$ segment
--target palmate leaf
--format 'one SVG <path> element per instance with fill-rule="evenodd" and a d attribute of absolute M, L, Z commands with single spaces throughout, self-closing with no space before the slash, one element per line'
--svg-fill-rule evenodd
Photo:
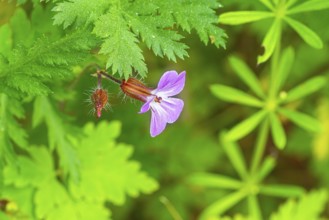
<path fill-rule="evenodd" d="M 74 195 L 79 198 L 87 198 L 92 201 L 98 201 L 107 200 L 117 204 L 123 204 L 125 200 L 126 194 L 133 197 L 138 196 L 140 192 L 145 193 L 150 193 L 157 189 L 158 185 L 156 182 L 145 173 L 140 171 L 140 164 L 137 162 L 128 160 L 132 153 L 132 147 L 124 144 L 119 144 L 115 142 L 115 139 L 120 132 L 120 128 L 121 126 L 119 122 L 113 122 L 110 124 L 103 122 L 96 127 L 92 124 L 87 124 L 84 128 L 85 138 L 80 142 L 75 143 L 81 163 L 80 167 L 81 177 L 81 182 L 78 184 L 71 184 L 71 189 Z"/>
<path fill-rule="evenodd" d="M 195 29 L 201 39 L 206 45 L 209 41 L 218 47 L 225 45 L 224 39 L 226 36 L 222 30 L 214 25 L 216 21 L 215 9 L 219 7 L 215 0 L 187 0 L 178 2 L 173 0 L 167 1 L 153 0 L 148 2 L 123 0 L 101 1 L 92 2 L 85 0 L 74 0 L 58 3 L 53 10 L 57 12 L 54 18 L 54 24 L 63 24 L 65 29 L 68 25 L 83 26 L 91 24 L 94 28 L 93 33 L 104 40 L 100 52 L 108 56 L 107 67 L 111 69 L 113 74 L 118 73 L 126 78 L 132 75 L 132 70 L 136 70 L 141 76 L 145 76 L 147 71 L 141 49 L 139 47 L 139 36 L 156 55 L 165 56 L 169 59 L 175 61 L 177 57 L 182 59 L 188 55 L 186 51 L 188 47 L 183 43 L 180 42 L 182 37 L 178 32 L 177 27 L 189 32 Z"/>
<path fill-rule="evenodd" d="M 219 22 L 223 24 L 234 25 L 244 24 L 247 23 L 261 20 L 275 16 L 274 15 L 274 14 L 270 12 L 254 11 L 240 11 L 238 12 L 231 12 L 223 13 L 219 18 Z"/>
<path fill-rule="evenodd" d="M 289 219 L 301 220 L 306 219 L 311 220 L 315 220 L 320 219 L 320 215 L 323 210 L 328 199 L 328 192 L 325 190 L 320 190 L 316 191 L 313 191 L 308 194 L 303 195 L 298 201 L 291 199 L 284 204 L 280 206 L 279 210 L 275 213 L 271 215 L 270 220 L 291 220 Z"/>
<path fill-rule="evenodd" d="M 290 9 L 289 9 L 287 13 L 290 14 L 299 13 L 308 11 L 323 10 L 329 8 L 329 1 L 325 0 L 309 0 L 307 1 L 302 3 Z"/>
<path fill-rule="evenodd" d="M 238 189 L 242 187 L 242 183 L 239 181 L 230 177 L 225 176 L 216 174 L 204 173 L 195 173 L 188 178 L 188 182 L 194 185 L 195 185 L 212 188 L 229 189 Z"/>
<path fill-rule="evenodd" d="M 44 120 L 47 125 L 48 131 L 48 139 L 51 150 L 56 149 L 60 157 L 60 164 L 64 170 L 64 173 L 72 178 L 75 182 L 79 182 L 79 169 L 78 171 L 79 164 L 79 160 L 76 154 L 76 150 L 68 138 L 68 134 L 70 134 L 70 130 L 64 123 L 61 117 L 57 113 L 48 98 L 40 96 L 34 101 L 33 124 L 34 128 Z"/>

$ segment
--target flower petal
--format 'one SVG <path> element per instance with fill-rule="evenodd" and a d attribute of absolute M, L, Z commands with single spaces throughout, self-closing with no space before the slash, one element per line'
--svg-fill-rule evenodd
<path fill-rule="evenodd" d="M 157 89 L 154 90 L 153 93 L 154 94 L 161 97 L 167 97 L 176 95 L 180 93 L 183 89 L 185 85 L 185 80 L 186 72 L 184 71 L 179 74 L 178 75 L 176 71 L 168 71 L 164 73 L 159 82 L 158 85 Z"/>
<path fill-rule="evenodd" d="M 145 102 L 141 108 L 139 112 L 141 115 L 141 113 L 145 113 L 145 112 L 149 111 L 149 110 L 151 106 L 150 105 L 154 98 L 152 97 L 148 97 L 148 101 Z"/>
<path fill-rule="evenodd" d="M 150 127 L 150 133 L 153 138 L 161 133 L 162 133 L 166 126 L 166 115 L 161 114 L 161 112 L 157 109 L 152 108 L 151 122 Z"/>
<path fill-rule="evenodd" d="M 164 98 L 163 100 L 162 98 L 161 104 L 160 104 L 163 110 L 163 111 L 167 113 L 166 122 L 169 123 L 174 123 L 179 117 L 181 113 L 184 106 L 184 104 L 183 100 L 176 98 Z"/>

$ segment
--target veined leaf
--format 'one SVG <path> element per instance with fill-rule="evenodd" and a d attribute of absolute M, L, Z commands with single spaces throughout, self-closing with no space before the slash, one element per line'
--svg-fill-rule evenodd
<path fill-rule="evenodd" d="M 240 190 L 226 196 L 220 199 L 209 206 L 203 211 L 200 217 L 200 220 L 207 220 L 220 215 L 232 207 L 240 201 L 245 197 L 246 197 L 248 193 L 247 190 Z"/>
<path fill-rule="evenodd" d="M 228 133 L 227 131 L 226 138 L 229 140 L 233 141 L 238 140 L 243 137 L 250 133 L 264 118 L 266 116 L 267 112 L 266 110 L 260 110 L 260 111 L 251 116 L 238 124 L 232 128 Z"/>
<path fill-rule="evenodd" d="M 263 55 L 259 56 L 257 62 L 259 64 L 264 62 L 268 60 L 271 56 L 273 54 L 274 50 L 277 46 L 278 42 L 280 41 L 281 33 L 282 23 L 280 19 L 275 19 L 270 29 L 267 33 L 262 43 L 262 47 L 263 46 L 265 51 Z"/>
<path fill-rule="evenodd" d="M 237 103 L 256 107 L 261 107 L 263 104 L 260 100 L 240 90 L 230 87 L 223 85 L 217 84 L 210 86 L 210 89 L 214 95 L 220 99 L 224 100 L 224 101 Z"/>
<path fill-rule="evenodd" d="M 281 60 L 279 65 L 277 74 L 274 77 L 273 84 L 271 85 L 271 89 L 273 89 L 273 94 L 277 95 L 277 94 L 281 89 L 285 82 L 291 70 L 293 64 L 294 58 L 294 52 L 292 48 L 290 47 L 283 51 Z"/>
<path fill-rule="evenodd" d="M 293 19 L 286 17 L 285 16 L 285 21 L 294 29 L 305 42 L 311 46 L 317 49 L 319 49 L 323 48 L 323 43 L 319 36 L 313 31 L 309 28 L 303 24 Z"/>
<path fill-rule="evenodd" d="M 237 12 L 231 12 L 223 13 L 219 18 L 219 23 L 224 24 L 232 25 L 236 25 L 257 21 L 264 19 L 269 18 L 274 16 L 274 14 L 270 12 L 256 11 L 239 11 Z"/>
<path fill-rule="evenodd" d="M 291 185 L 275 184 L 277 185 L 272 184 L 270 185 L 261 185 L 260 188 L 260 193 L 264 195 L 274 196 L 279 197 L 285 197 L 285 198 L 301 196 L 304 192 L 304 190 L 302 187 Z"/>
<path fill-rule="evenodd" d="M 312 78 L 301 84 L 295 87 L 289 91 L 287 92 L 287 96 L 284 101 L 285 103 L 294 101 L 300 99 L 301 99 L 306 96 L 313 93 L 318 90 L 322 88 L 326 84 L 327 80 L 323 77 L 319 76 Z"/>
<path fill-rule="evenodd" d="M 287 14 L 292 14 L 304 12 L 308 11 L 323 10 L 329 8 L 329 1 L 327 0 L 311 0 L 304 2 L 292 8 L 287 11 Z"/>
<path fill-rule="evenodd" d="M 278 212 L 271 215 L 270 220 L 296 219 L 297 220 L 306 219 L 311 220 L 320 219 L 320 215 L 323 210 L 328 199 L 328 192 L 325 190 L 317 190 L 319 191 L 314 191 L 308 194 L 303 195 L 298 201 L 290 199 L 284 204 L 280 206 Z"/>
<path fill-rule="evenodd" d="M 274 141 L 275 145 L 280 149 L 282 149 L 285 147 L 286 143 L 286 137 L 285 132 L 281 123 L 278 117 L 275 113 L 271 113 L 270 116 L 271 128 L 272 134 Z"/>
<path fill-rule="evenodd" d="M 259 96 L 259 97 L 264 98 L 265 95 L 262 89 L 260 84 L 255 75 L 249 67 L 240 59 L 236 57 L 230 57 L 229 60 L 231 66 L 243 82 L 246 83 L 253 92 Z"/>
<path fill-rule="evenodd" d="M 297 125 L 306 130 L 313 132 L 318 132 L 322 129 L 319 121 L 303 113 L 286 109 L 280 107 L 279 112 L 282 114 L 286 117 L 288 118 Z"/>
<path fill-rule="evenodd" d="M 220 143 L 222 144 L 226 154 L 227 155 L 235 170 L 243 180 L 244 179 L 248 176 L 248 174 L 245 160 L 239 147 L 236 143 L 227 139 L 227 133 L 223 133 L 221 134 L 220 135 Z"/>
<path fill-rule="evenodd" d="M 228 189 L 239 189 L 242 185 L 243 184 L 239 181 L 230 177 L 225 176 L 217 174 L 203 173 L 196 173 L 194 174 L 188 178 L 188 182 L 192 184 L 200 186 L 217 188 Z"/>

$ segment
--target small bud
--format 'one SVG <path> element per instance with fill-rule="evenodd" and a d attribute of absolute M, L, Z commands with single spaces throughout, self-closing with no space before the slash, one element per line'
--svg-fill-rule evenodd
<path fill-rule="evenodd" d="M 128 96 L 135 99 L 139 100 L 143 102 L 146 102 L 147 98 L 148 97 L 152 95 L 151 92 L 153 90 L 147 87 L 141 82 L 138 80 L 134 78 L 130 78 L 126 81 L 127 80 L 123 80 L 120 86 L 121 90 Z"/>
<path fill-rule="evenodd" d="M 104 109 L 108 103 L 108 95 L 107 91 L 101 88 L 98 88 L 92 93 L 91 98 L 93 105 L 94 103 L 96 117 L 100 118 L 101 117 L 101 113 L 102 109 Z"/>

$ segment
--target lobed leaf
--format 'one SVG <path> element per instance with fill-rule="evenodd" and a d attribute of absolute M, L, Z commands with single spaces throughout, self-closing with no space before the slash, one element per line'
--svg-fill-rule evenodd
<path fill-rule="evenodd" d="M 325 190 L 320 190 L 316 191 L 313 191 L 308 194 L 303 195 L 298 201 L 291 199 L 290 198 L 287 202 L 280 206 L 279 210 L 275 213 L 271 215 L 270 220 L 294 219 L 305 219 L 314 220 L 319 219 L 320 215 L 323 210 L 328 199 L 328 192 Z"/>

